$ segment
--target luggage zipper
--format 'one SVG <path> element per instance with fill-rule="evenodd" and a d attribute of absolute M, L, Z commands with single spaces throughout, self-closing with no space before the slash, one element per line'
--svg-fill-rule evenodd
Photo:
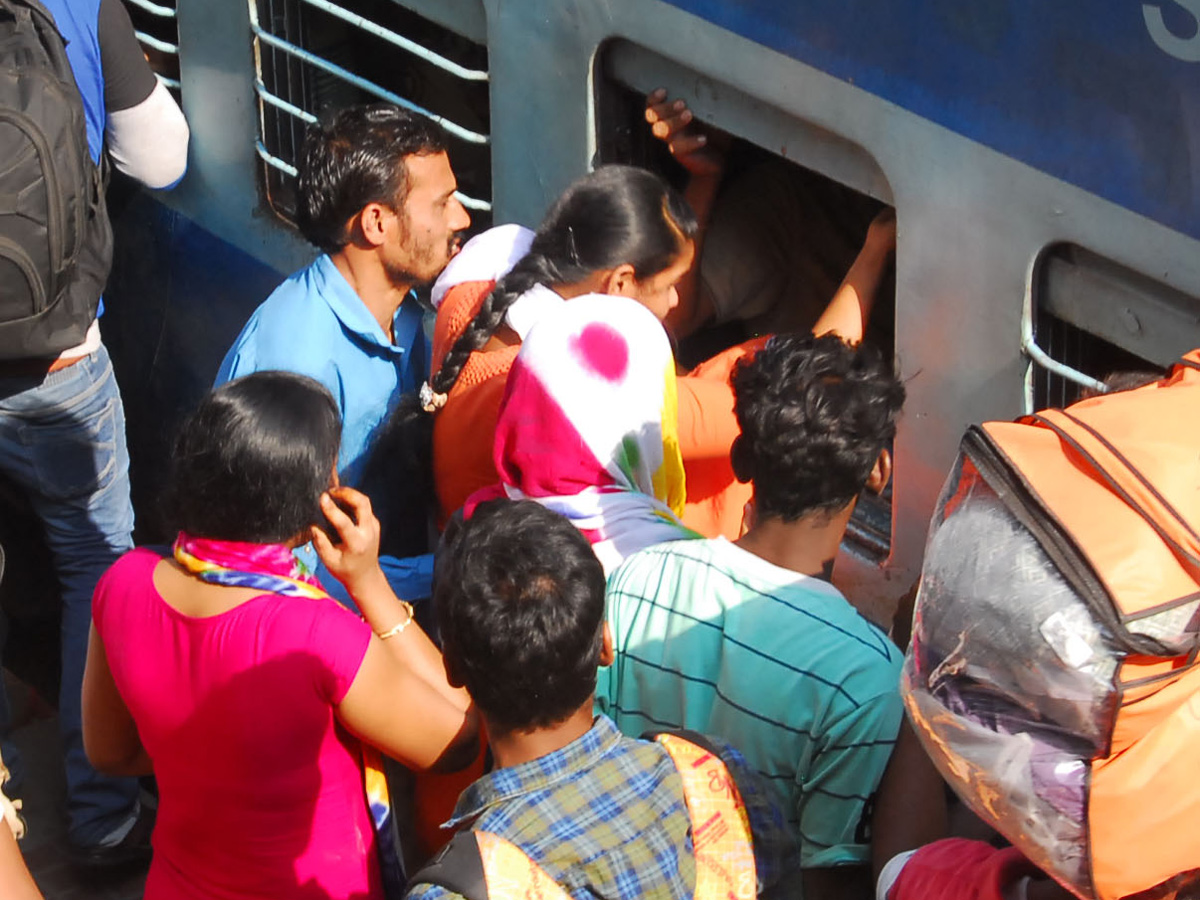
<path fill-rule="evenodd" d="M 35 315 L 46 307 L 46 300 L 41 279 L 32 260 L 20 245 L 6 237 L 0 236 L 0 258 L 11 260 L 22 272 L 29 284 L 34 303 L 31 315 Z"/>
<path fill-rule="evenodd" d="M 33 120 L 18 112 L 0 110 L 0 122 L 8 121 L 25 134 L 33 145 L 39 157 L 46 184 L 47 196 L 47 229 L 50 254 L 50 271 L 42 306 L 35 309 L 35 313 L 43 310 L 46 303 L 51 302 L 57 295 L 59 269 L 62 265 L 63 223 L 66 217 L 66 211 L 59 190 L 59 181 L 52 154 L 45 136 Z"/>
<path fill-rule="evenodd" d="M 1020 523 L 1030 531 L 1070 585 L 1084 600 L 1123 649 L 1133 654 L 1168 658 L 1178 656 L 1178 652 L 1147 636 L 1133 634 L 1128 631 L 1101 579 L 1074 539 L 1060 524 L 1057 518 L 1015 468 L 987 433 L 978 426 L 972 426 L 964 437 L 962 446 L 965 454 L 978 469 L 1001 501 Z"/>

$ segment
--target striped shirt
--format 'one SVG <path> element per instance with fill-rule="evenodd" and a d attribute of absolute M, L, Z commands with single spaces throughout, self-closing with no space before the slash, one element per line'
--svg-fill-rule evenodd
<path fill-rule="evenodd" d="M 599 897 L 627 900 L 690 900 L 695 890 L 695 869 L 688 813 L 681 779 L 670 756 L 660 744 L 624 737 L 607 717 L 598 716 L 589 732 L 565 747 L 527 763 L 495 770 L 470 785 L 460 798 L 450 825 L 498 834 L 518 846 L 575 900 L 594 900 Z M 760 890 L 760 896 L 793 897 L 796 891 L 783 888 L 794 867 L 795 845 L 769 788 L 756 777 L 737 752 L 714 741 L 741 794 L 750 824 L 760 885 L 774 886 L 771 892 Z M 414 884 L 406 895 L 407 900 L 450 900 L 461 896 L 436 885 Z"/>
<path fill-rule="evenodd" d="M 775 566 L 724 539 L 664 543 L 633 554 L 608 580 L 608 615 L 618 655 L 614 666 L 599 673 L 597 709 L 611 716 L 626 734 L 679 726 L 728 740 L 775 787 L 801 845 L 801 865 L 806 868 L 867 862 L 869 850 L 864 811 L 886 767 L 903 713 L 898 691 L 901 654 L 883 632 L 860 615 L 831 584 Z"/>

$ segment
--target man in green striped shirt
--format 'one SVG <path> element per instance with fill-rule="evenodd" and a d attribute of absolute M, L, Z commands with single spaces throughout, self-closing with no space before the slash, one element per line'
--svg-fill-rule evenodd
<path fill-rule="evenodd" d="M 681 726 L 728 740 L 776 787 L 800 840 L 805 899 L 871 897 L 867 807 L 887 764 L 903 714 L 898 688 L 901 654 L 881 630 L 861 616 L 829 581 L 834 559 L 857 497 L 863 489 L 882 490 L 890 475 L 889 446 L 905 390 L 874 351 L 847 345 L 835 336 L 778 336 L 732 375 L 741 434 L 732 449 L 735 473 L 755 486 L 749 528 L 742 538 L 680 541 L 651 547 L 632 556 L 608 578 L 608 617 L 614 637 L 616 662 L 600 674 L 596 704 L 628 734 Z"/>

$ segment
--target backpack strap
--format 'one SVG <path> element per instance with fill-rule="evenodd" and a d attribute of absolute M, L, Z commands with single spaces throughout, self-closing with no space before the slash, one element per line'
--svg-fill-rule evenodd
<path fill-rule="evenodd" d="M 653 739 L 667 751 L 680 774 L 690 819 L 696 866 L 695 900 L 753 900 L 757 895 L 757 875 L 750 824 L 739 790 L 715 746 L 705 737 L 689 730 L 653 734 Z"/>
<path fill-rule="evenodd" d="M 458 894 L 469 900 L 570 900 L 569 895 L 539 866 L 517 846 L 496 834 L 480 831 L 464 831 L 455 835 L 442 851 L 413 877 L 411 884 L 432 884 Z"/>

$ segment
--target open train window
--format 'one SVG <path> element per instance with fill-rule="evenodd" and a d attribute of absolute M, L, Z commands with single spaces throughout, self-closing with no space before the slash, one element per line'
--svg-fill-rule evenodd
<path fill-rule="evenodd" d="M 679 362 L 690 367 L 727 347 L 761 334 L 811 330 L 858 254 L 872 218 L 891 202 L 891 191 L 876 164 L 861 147 L 769 107 L 740 92 L 629 43 L 615 40 L 601 51 L 597 76 L 597 161 L 630 163 L 654 169 L 682 188 L 688 175 L 652 135 L 644 117 L 646 92 L 660 86 L 689 103 L 697 118 L 732 135 L 722 179 L 706 229 L 696 286 L 700 316 L 690 318 L 688 327 L 703 322 L 695 331 L 674 334 Z M 883 562 L 890 554 L 892 526 L 891 485 L 881 496 L 863 494 L 847 532 L 844 548 L 872 562 Z M 889 359 L 894 358 L 895 285 L 890 273 L 878 293 L 866 338 Z"/>
<path fill-rule="evenodd" d="M 463 204 L 470 209 L 476 227 L 488 227 L 491 216 L 491 181 L 488 61 L 486 46 L 387 0 L 252 0 L 251 10 L 261 131 L 256 149 L 261 159 L 264 190 L 269 206 L 287 221 L 294 221 L 296 161 L 306 128 L 332 110 L 359 103 L 387 101 L 430 116 L 445 127 Z"/>
<path fill-rule="evenodd" d="M 1186 352 L 1200 345 L 1200 301 L 1076 245 L 1060 244 L 1047 249 L 1035 270 L 1031 338 L 1025 347 L 1033 362 L 1027 401 L 1030 410 L 1070 404 L 1087 392 L 1103 390 L 1098 384 L 1114 377 L 1127 380 L 1125 373 L 1160 373 Z"/>
<path fill-rule="evenodd" d="M 138 40 L 152 69 L 163 84 L 171 90 L 177 101 L 180 95 L 180 71 L 177 24 L 177 0 L 124 0 Z"/>

